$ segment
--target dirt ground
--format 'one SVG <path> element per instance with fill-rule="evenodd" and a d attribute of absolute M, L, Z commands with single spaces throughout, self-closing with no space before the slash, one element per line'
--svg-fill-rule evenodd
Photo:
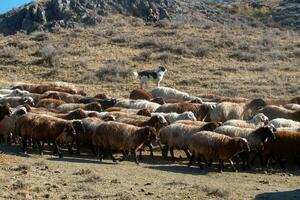
<path fill-rule="evenodd" d="M 59 159 L 56 155 L 48 154 L 41 156 L 32 151 L 27 155 L 20 153 L 20 147 L 9 147 L 1 146 L 0 184 L 1 190 L 0 195 L 0 199 L 116 199 L 296 199 L 300 199 L 300 192 L 299 188 L 300 184 L 300 171 L 281 171 L 279 170 L 267 172 L 262 169 L 253 169 L 248 171 L 232 172 L 227 167 L 223 173 L 217 172 L 216 168 L 201 170 L 196 166 L 187 168 L 185 159 L 179 159 L 175 164 L 162 159 L 158 152 L 155 153 L 155 158 L 151 159 L 146 155 L 139 166 L 134 163 L 132 157 L 123 162 L 115 163 L 108 159 L 104 159 L 102 163 L 94 157 L 85 155 L 79 157 L 71 156 L 65 152 L 65 158 Z M 177 156 L 181 156 L 181 152 L 177 152 Z"/>

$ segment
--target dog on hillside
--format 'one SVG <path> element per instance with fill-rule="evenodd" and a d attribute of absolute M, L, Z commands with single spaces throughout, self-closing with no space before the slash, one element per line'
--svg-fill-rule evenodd
<path fill-rule="evenodd" d="M 147 70 L 139 72 L 134 72 L 134 76 L 139 78 L 140 80 L 140 88 L 143 89 L 145 85 L 147 89 L 148 87 L 148 82 L 151 80 L 155 82 L 157 87 L 160 87 L 160 83 L 162 80 L 164 75 L 167 71 L 166 67 L 160 66 L 156 69 L 152 70 Z"/>

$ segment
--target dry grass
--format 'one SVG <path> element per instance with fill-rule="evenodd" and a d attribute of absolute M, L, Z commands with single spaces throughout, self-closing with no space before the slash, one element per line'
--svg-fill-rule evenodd
<path fill-rule="evenodd" d="M 299 61 L 300 36 L 298 32 L 287 31 L 276 29 L 252 28 L 245 26 L 228 27 L 207 21 L 188 23 L 163 21 L 155 25 L 145 24 L 140 20 L 135 18 L 115 15 L 103 18 L 98 27 L 93 28 L 68 30 L 58 30 L 53 33 L 36 32 L 28 36 L 21 33 L 12 36 L 0 37 L 0 62 L 2 66 L 0 73 L 3 86 L 10 85 L 11 81 L 46 82 L 59 80 L 75 83 L 92 95 L 100 91 L 116 97 L 127 97 L 130 91 L 138 87 L 138 80 L 130 78 L 130 72 L 154 68 L 158 65 L 163 64 L 169 69 L 161 85 L 177 88 L 196 95 L 212 93 L 227 96 L 260 97 L 268 97 L 272 98 L 291 97 L 300 94 Z M 39 54 L 44 47 L 44 56 Z M 51 69 L 42 67 L 52 65 Z M 50 48 L 46 48 L 48 44 L 53 46 Z"/>

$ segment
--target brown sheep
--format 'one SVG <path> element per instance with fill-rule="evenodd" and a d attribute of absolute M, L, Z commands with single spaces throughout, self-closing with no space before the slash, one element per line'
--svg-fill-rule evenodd
<path fill-rule="evenodd" d="M 202 168 L 201 157 L 204 157 L 208 162 L 209 160 L 210 166 L 213 160 L 219 160 L 219 169 L 221 172 L 224 165 L 224 161 L 229 161 L 231 165 L 233 170 L 236 171 L 236 169 L 231 159 L 240 153 L 244 151 L 249 151 L 248 143 L 246 139 L 239 137 L 231 137 L 213 132 L 207 131 L 201 131 L 192 135 L 189 139 L 189 148 L 192 153 L 188 166 L 192 165 L 196 158 L 199 162 L 200 168 Z"/>
<path fill-rule="evenodd" d="M 136 114 L 138 115 L 151 117 L 151 112 L 147 109 L 143 109 L 139 110 Z"/>
<path fill-rule="evenodd" d="M 167 104 L 166 103 L 163 98 L 159 97 L 157 97 L 152 99 L 149 101 L 156 103 L 157 103 L 161 105 Z"/>
<path fill-rule="evenodd" d="M 69 103 L 63 104 L 57 107 L 56 109 L 62 112 L 67 112 L 71 111 L 75 109 L 82 108 L 83 110 L 94 111 L 101 112 L 103 111 L 100 103 L 94 102 L 96 103 L 83 104 L 73 103 Z"/>
<path fill-rule="evenodd" d="M 25 84 L 19 84 L 13 87 L 12 89 L 17 89 L 26 90 L 32 93 L 35 93 L 42 94 L 48 91 L 55 91 L 64 92 L 72 94 L 77 94 L 78 92 L 79 91 L 75 89 L 67 86 L 66 85 L 50 84 L 29 84 L 23 83 Z"/>
<path fill-rule="evenodd" d="M 117 122 L 106 122 L 98 126 L 95 132 L 92 137 L 93 144 L 99 148 L 99 154 L 100 160 L 102 160 L 103 150 L 107 149 L 113 161 L 116 162 L 116 160 L 113 155 L 111 150 L 119 150 L 123 151 L 124 156 L 121 161 L 125 159 L 127 154 L 126 151 L 131 151 L 134 156 L 136 164 L 139 164 L 136 154 L 136 150 L 140 148 L 145 142 L 149 142 L 154 140 L 158 140 L 155 128 L 149 127 L 144 127 L 142 128 L 131 125 L 121 123 Z"/>
<path fill-rule="evenodd" d="M 154 98 L 150 93 L 142 89 L 137 89 L 133 90 L 130 94 L 129 98 L 132 99 L 144 99 L 149 101 Z"/>
<path fill-rule="evenodd" d="M 66 141 L 71 141 L 76 134 L 76 129 L 78 133 L 83 130 L 82 125 L 79 121 L 69 121 L 47 115 L 28 113 L 18 118 L 16 122 L 16 135 L 22 136 L 23 152 L 27 154 L 27 139 L 31 139 L 37 141 L 39 147 L 39 151 L 42 156 L 43 152 L 43 147 L 45 142 L 53 142 L 56 151 L 61 158 L 62 156 L 58 148 L 57 142 Z"/>
<path fill-rule="evenodd" d="M 271 120 L 278 118 L 282 118 L 289 119 L 296 121 L 300 121 L 300 110 L 295 110 L 295 111 L 287 109 L 282 107 L 272 105 L 268 105 L 270 106 L 267 106 L 262 109 L 257 111 L 257 112 L 262 113 L 265 115 Z"/>
<path fill-rule="evenodd" d="M 194 113 L 195 117 L 200 121 L 204 120 L 206 121 L 210 121 L 209 116 L 210 111 L 211 109 L 209 105 L 202 104 L 188 103 L 176 103 L 174 104 L 169 104 L 163 105 L 157 108 L 155 112 L 161 112 L 168 113 L 173 112 L 182 113 L 186 111 L 190 111 Z"/>
<path fill-rule="evenodd" d="M 275 132 L 276 139 L 275 140 L 271 140 L 266 143 L 265 142 L 263 154 L 265 157 L 267 162 L 266 163 L 267 169 L 269 166 L 269 162 L 271 158 L 275 159 L 280 165 L 282 169 L 285 169 L 285 161 L 292 162 L 294 165 L 295 161 L 298 166 L 300 165 L 300 134 L 299 132 L 285 131 L 279 131 Z"/>
<path fill-rule="evenodd" d="M 11 112 L 9 104 L 7 104 L 1 105 L 0 103 L 0 121 L 4 119 L 5 115 L 6 116 L 10 117 L 11 116 Z"/>
<path fill-rule="evenodd" d="M 94 98 L 103 99 L 108 99 L 108 96 L 105 94 L 104 93 L 101 93 L 96 95 L 95 94 Z"/>
<path fill-rule="evenodd" d="M 227 97 L 211 94 L 208 94 L 204 95 L 200 95 L 201 98 L 206 99 L 210 101 L 217 102 L 224 102 L 241 103 L 245 103 L 250 100 L 245 98 L 240 97 L 230 98 L 232 97 Z"/>
<path fill-rule="evenodd" d="M 88 115 L 88 114 L 85 113 L 84 110 L 83 110 L 80 108 L 75 110 L 68 112 L 70 113 L 56 114 L 53 113 L 53 116 L 63 119 L 68 120 L 83 119 L 89 116 Z"/>
<path fill-rule="evenodd" d="M 233 119 L 240 119 L 247 120 L 251 119 L 255 115 L 257 111 L 267 105 L 265 101 L 261 99 L 255 99 L 247 103 L 238 103 L 224 102 L 217 104 L 216 108 L 214 108 L 210 114 L 210 119 L 213 121 L 225 122 L 225 121 Z"/>
<path fill-rule="evenodd" d="M 45 99 L 41 99 L 36 105 L 37 108 L 41 108 L 40 107 L 51 109 L 55 109 L 59 106 L 63 104 L 64 104 L 66 103 L 62 100 L 56 99 L 47 98 L 43 98 Z"/>
<path fill-rule="evenodd" d="M 116 121 L 121 122 L 127 124 L 136 125 L 134 126 L 142 127 L 149 126 L 155 128 L 157 132 L 163 127 L 168 125 L 168 123 L 164 117 L 162 116 L 154 116 L 147 120 L 135 120 L 131 118 L 121 118 L 118 120 Z M 151 143 L 146 142 L 145 145 L 146 146 L 148 146 L 150 150 L 150 155 L 152 159 L 153 157 L 153 148 Z M 142 149 L 140 149 L 140 158 L 142 158 Z M 161 147 L 160 143 L 159 144 Z"/>
<path fill-rule="evenodd" d="M 300 96 L 299 96 L 292 98 L 290 101 L 290 103 L 300 104 Z"/>
<path fill-rule="evenodd" d="M 41 96 L 41 98 L 45 98 L 58 99 L 62 100 L 67 103 L 76 103 L 81 99 L 84 97 L 84 96 L 76 94 L 71 94 L 64 92 L 52 91 L 48 91 L 44 93 Z"/>

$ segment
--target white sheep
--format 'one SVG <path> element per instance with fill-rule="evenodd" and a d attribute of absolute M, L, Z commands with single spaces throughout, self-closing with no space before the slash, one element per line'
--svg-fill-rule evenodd
<path fill-rule="evenodd" d="M 186 120 L 197 121 L 197 120 L 193 112 L 190 111 L 186 111 L 180 114 L 174 112 L 170 113 L 161 113 L 163 112 L 156 113 L 151 113 L 151 116 L 155 116 L 159 115 L 163 116 L 171 123 L 173 123 L 179 120 Z"/>
<path fill-rule="evenodd" d="M 25 90 L 15 89 L 0 89 L 0 94 L 2 97 L 11 96 L 24 96 L 29 94 L 29 92 Z"/>
<path fill-rule="evenodd" d="M 295 129 L 300 128 L 300 122 L 289 119 L 281 118 L 277 118 L 270 121 L 270 123 L 276 128 L 290 128 Z"/>
<path fill-rule="evenodd" d="M 151 112 L 155 111 L 157 108 L 161 106 L 160 104 L 152 102 L 150 102 L 146 100 L 138 100 L 124 99 L 119 99 L 115 105 L 115 107 L 122 107 L 132 109 L 147 109 Z"/>
<path fill-rule="evenodd" d="M 205 130 L 212 131 L 219 126 L 219 124 L 215 122 L 210 122 L 210 123 L 199 125 L 188 124 L 180 123 L 174 123 L 168 126 L 162 128 L 159 133 L 160 137 L 161 143 L 165 144 L 165 146 L 163 150 L 163 157 L 167 157 L 168 150 L 170 147 L 170 151 L 173 162 L 175 160 L 174 155 L 173 149 L 175 148 L 184 150 L 188 158 L 190 158 L 190 155 L 187 149 L 188 145 L 188 139 L 190 135 L 199 131 Z"/>
<path fill-rule="evenodd" d="M 166 87 L 157 87 L 150 91 L 150 93 L 155 97 L 161 97 L 165 100 L 169 100 L 173 99 L 186 101 L 193 100 L 188 93 L 184 92 L 182 92 L 178 90 L 172 88 Z"/>
<path fill-rule="evenodd" d="M 244 121 L 245 120 L 241 120 L 235 119 L 229 120 L 225 122 L 224 123 L 223 125 L 233 126 L 237 127 L 254 128 L 264 126 L 269 121 L 268 117 L 261 113 L 257 113 L 252 119 Z"/>

